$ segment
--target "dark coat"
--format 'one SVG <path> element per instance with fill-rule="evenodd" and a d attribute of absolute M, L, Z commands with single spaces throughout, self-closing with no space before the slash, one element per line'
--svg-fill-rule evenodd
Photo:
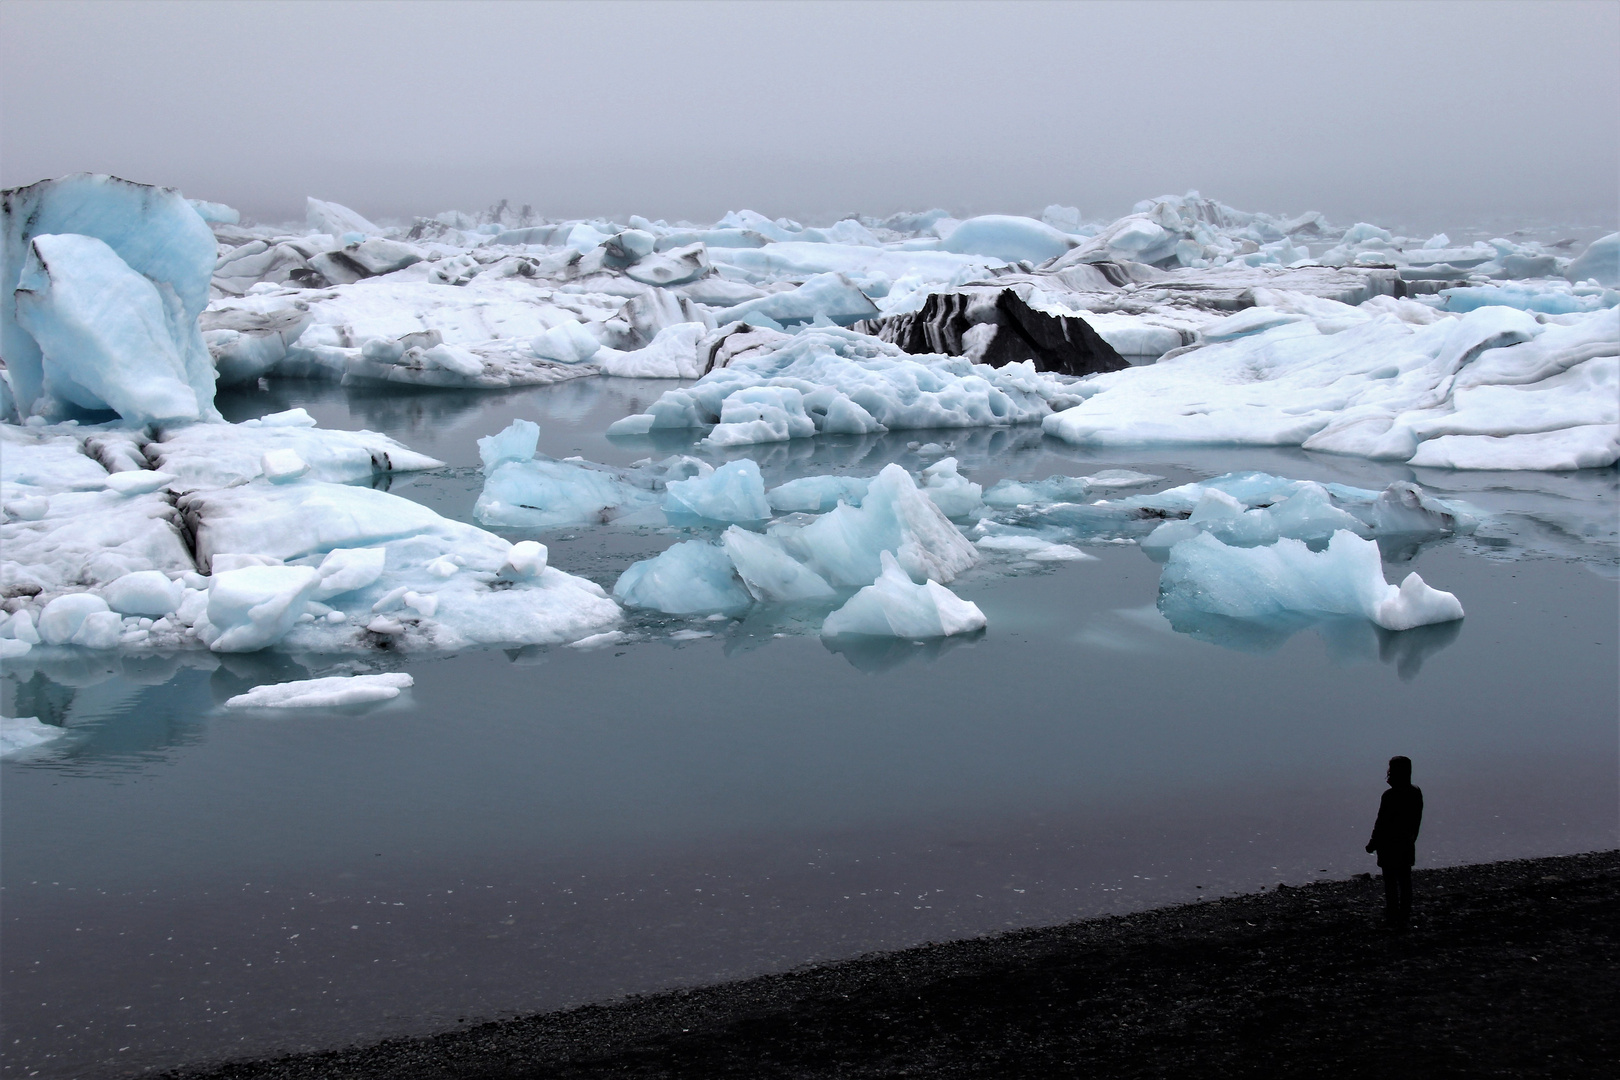
<path fill-rule="evenodd" d="M 1390 787 L 1382 796 L 1378 814 L 1368 849 L 1377 853 L 1379 867 L 1411 867 L 1415 862 L 1415 842 L 1419 832 L 1423 810 L 1423 799 L 1421 789 L 1409 784 Z"/>

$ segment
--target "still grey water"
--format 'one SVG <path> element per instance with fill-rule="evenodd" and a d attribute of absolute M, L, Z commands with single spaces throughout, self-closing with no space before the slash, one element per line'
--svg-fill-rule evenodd
<path fill-rule="evenodd" d="M 1501 514 L 1478 535 L 1387 554 L 1391 581 L 1412 568 L 1465 603 L 1462 623 L 1392 634 L 1350 622 L 1261 638 L 1213 625 L 1197 636 L 1174 633 L 1155 610 L 1159 567 L 1130 545 L 1093 547 L 1097 562 L 973 571 L 952 587 L 986 611 L 990 630 L 970 641 L 831 649 L 788 619 L 638 620 L 645 638 L 605 649 L 481 650 L 440 658 L 361 658 L 367 670 L 407 667 L 417 684 L 394 703 L 363 709 L 225 712 L 224 699 L 260 683 L 351 670 L 356 659 L 276 654 L 123 658 L 96 653 L 6 668 L 3 709 L 70 727 L 53 752 L 0 765 L 0 947 L 6 1076 L 117 1076 L 198 1059 L 326 1046 L 785 968 L 882 949 L 1373 870 L 1365 844 L 1389 755 L 1409 754 L 1427 798 L 1420 866 L 1615 847 L 1619 790 L 1615 472 L 1550 476 L 1442 474 L 1296 452 L 1218 450 L 1102 457 L 1043 440 L 1038 429 L 817 440 L 753 449 L 770 484 L 808 472 L 874 473 L 887 460 L 919 465 L 909 442 L 947 440 L 975 481 L 1134 467 L 1178 483 L 1241 468 L 1373 486 L 1407 478 Z M 522 415 L 542 423 L 542 451 L 619 464 L 680 448 L 608 441 L 601 431 L 670 385 L 594 379 L 499 395 L 367 393 L 295 383 L 221 402 L 231 420 L 301 405 L 328 426 L 380 429 L 449 464 L 438 472 L 396 479 L 391 489 L 465 521 L 480 487 L 475 441 Z M 603 583 L 676 538 L 659 531 L 600 528 L 540 532 L 555 565 Z"/>

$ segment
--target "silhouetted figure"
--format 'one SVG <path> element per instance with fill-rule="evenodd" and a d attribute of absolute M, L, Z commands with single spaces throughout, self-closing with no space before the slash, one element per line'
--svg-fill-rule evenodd
<path fill-rule="evenodd" d="M 1386 897 L 1385 924 L 1394 927 L 1404 927 L 1409 920 L 1412 900 L 1411 871 L 1415 861 L 1415 842 L 1419 832 L 1423 810 L 1422 790 L 1411 784 L 1411 760 L 1404 756 L 1390 758 L 1387 775 L 1388 790 L 1383 794 L 1372 835 L 1366 847 L 1368 853 L 1376 852 L 1378 864 L 1382 871 Z"/>

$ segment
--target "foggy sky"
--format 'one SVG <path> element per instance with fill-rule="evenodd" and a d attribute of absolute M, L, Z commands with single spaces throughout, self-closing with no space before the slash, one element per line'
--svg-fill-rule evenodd
<path fill-rule="evenodd" d="M 737 4 L 37 3 L 8 0 L 0 8 L 0 185 L 12 186 L 76 171 L 108 172 L 233 205 L 261 220 L 301 219 L 304 195 L 337 200 L 379 219 L 485 207 L 504 196 L 554 218 L 629 213 L 706 221 L 739 207 L 809 220 L 910 208 L 1037 213 L 1049 202 L 1078 206 L 1087 218 L 1116 217 L 1139 198 L 1196 188 L 1237 207 L 1282 212 L 1322 209 L 1333 219 L 1448 224 L 1489 218 L 1613 222 L 1620 162 L 1620 4 L 1368 4 Z"/>

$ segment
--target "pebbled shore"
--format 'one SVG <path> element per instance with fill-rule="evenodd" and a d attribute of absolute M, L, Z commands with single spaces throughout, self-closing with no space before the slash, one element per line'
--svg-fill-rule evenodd
<path fill-rule="evenodd" d="M 1375 877 L 1330 882 L 913 949 L 711 987 L 653 995 L 371 1046 L 166 1072 L 168 1080 L 301 1080 L 485 1078 L 1069 1077 L 1304 1076 L 1609 1077 L 1620 1067 L 1620 851 L 1416 872 L 1414 926 L 1403 934 L 1380 929 L 1382 886 Z"/>

